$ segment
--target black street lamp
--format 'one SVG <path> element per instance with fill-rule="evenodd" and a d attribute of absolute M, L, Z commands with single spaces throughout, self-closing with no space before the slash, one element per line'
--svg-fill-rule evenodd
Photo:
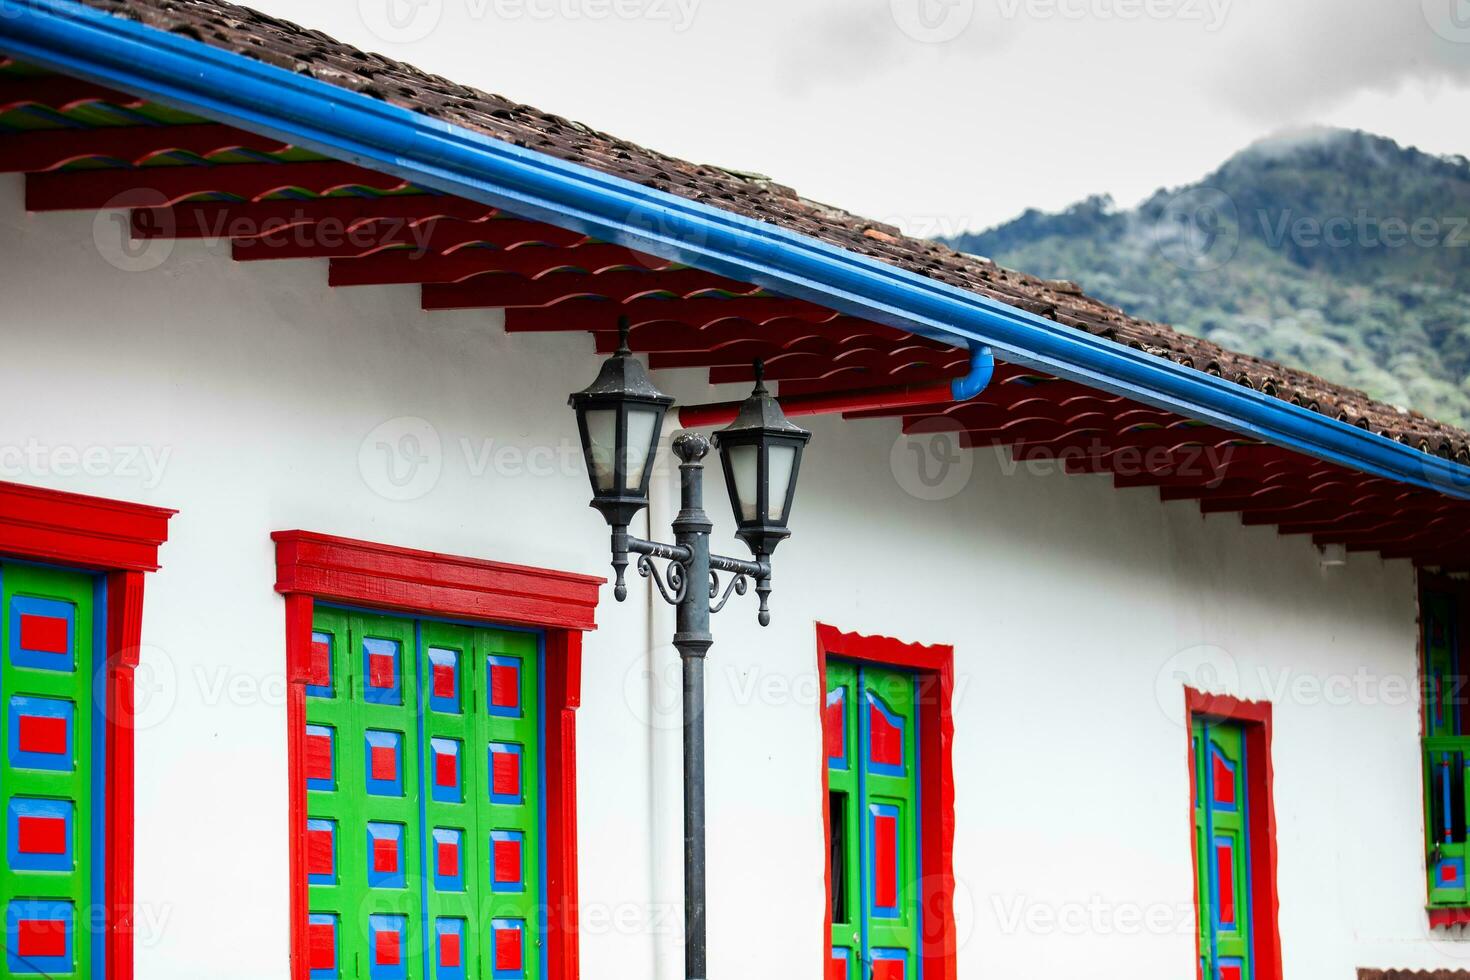
<path fill-rule="evenodd" d="M 690 980 L 706 980 L 706 908 L 704 670 L 711 642 L 710 617 L 722 609 L 732 594 L 745 595 L 748 579 L 755 579 L 761 625 L 768 625 L 772 550 L 791 533 L 787 528 L 801 456 L 811 434 L 788 421 L 763 384 L 761 364 L 756 362 L 756 385 L 730 426 L 715 434 L 740 537 L 752 551 L 754 562 L 709 553 L 710 520 L 703 508 L 703 460 L 712 446 L 709 438 L 688 430 L 676 434 L 672 446 L 680 461 L 681 509 L 672 523 L 674 545 L 645 540 L 628 534 L 630 521 L 648 502 L 648 487 L 663 416 L 674 400 L 658 391 L 628 347 L 627 319 L 620 322 L 621 344 L 590 387 L 571 395 L 593 490 L 592 504 L 612 527 L 612 564 L 616 572 L 615 597 L 621 602 L 627 595 L 624 573 L 631 554 L 636 554 L 639 574 L 652 579 L 663 599 L 676 607 L 675 646 L 680 653 L 683 670 L 683 727 L 686 936 L 685 975 Z M 732 576 L 721 593 L 719 572 Z M 669 562 L 662 577 L 653 561 Z"/>

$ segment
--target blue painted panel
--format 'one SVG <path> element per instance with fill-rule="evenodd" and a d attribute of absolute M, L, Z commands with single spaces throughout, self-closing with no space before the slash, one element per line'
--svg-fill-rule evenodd
<path fill-rule="evenodd" d="M 72 872 L 75 867 L 75 833 L 74 822 L 75 804 L 69 800 L 12 797 L 7 803 L 7 853 L 10 869 L 18 871 L 56 872 Z M 30 828 L 45 827 L 43 844 L 47 852 L 35 853 L 22 853 L 20 835 L 23 820 Z M 55 854 L 50 852 L 51 839 L 58 824 L 64 835 Z M 33 829 L 31 839 L 36 840 L 43 836 Z"/>
<path fill-rule="evenodd" d="M 14 768 L 62 772 L 72 772 L 75 768 L 75 706 L 71 701 L 22 695 L 15 695 L 10 698 L 8 742 L 10 763 Z M 59 719 L 65 723 L 65 749 L 60 754 L 20 750 L 21 716 L 46 719 Z"/>
<path fill-rule="evenodd" d="M 403 705 L 402 680 L 402 658 L 399 642 L 374 638 L 364 638 L 362 645 L 362 671 L 364 699 L 369 703 L 398 706 Z"/>
<path fill-rule="evenodd" d="M 6 966 L 11 975 L 48 977 L 59 974 L 68 974 L 74 971 L 75 909 L 70 901 L 22 899 L 10 901 L 6 908 Z M 29 954 L 22 955 L 30 944 L 39 942 L 43 948 L 48 948 L 59 941 L 65 945 L 56 955 Z"/>
<path fill-rule="evenodd" d="M 370 888 L 406 888 L 406 877 L 404 835 L 404 827 L 400 824 L 369 822 L 366 827 L 367 849 L 367 878 Z"/>
<path fill-rule="evenodd" d="M 10 621 L 10 659 L 13 666 L 58 672 L 72 672 L 75 668 L 76 636 L 76 607 L 69 602 L 18 595 L 12 597 Z M 27 616 L 64 620 L 66 626 L 66 652 L 59 652 L 27 648 L 22 643 L 22 619 Z"/>

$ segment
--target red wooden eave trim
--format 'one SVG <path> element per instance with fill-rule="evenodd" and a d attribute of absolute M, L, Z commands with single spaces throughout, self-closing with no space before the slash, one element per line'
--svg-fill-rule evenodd
<path fill-rule="evenodd" d="M 580 630 L 595 630 L 595 608 L 604 578 L 428 552 L 296 530 L 275 532 L 272 537 L 277 547 L 277 593 L 301 593 L 339 602 L 423 614 L 484 620 L 513 625 Z"/>
<path fill-rule="evenodd" d="M 167 538 L 167 523 L 177 511 L 0 481 L 0 553 L 107 571 L 155 571 L 158 567 L 157 550 Z"/>
<path fill-rule="evenodd" d="M 1259 980 L 1282 980 L 1282 962 L 1277 881 L 1278 850 L 1274 804 L 1274 774 L 1272 756 L 1272 705 L 1265 701 L 1246 701 L 1227 695 L 1209 694 L 1185 687 L 1186 718 L 1203 715 L 1240 722 L 1244 731 L 1248 778 L 1249 831 L 1252 848 L 1251 889 L 1253 900 L 1255 975 Z M 1192 736 L 1189 741 L 1190 839 L 1194 840 L 1194 805 L 1195 763 Z M 1195 900 L 1197 917 L 1201 914 L 1196 893 Z M 1195 853 L 1195 863 L 1203 858 Z"/>
<path fill-rule="evenodd" d="M 919 944 L 924 976 L 938 980 L 956 980 L 958 940 L 954 914 L 953 848 L 955 832 L 955 795 L 952 752 L 954 737 L 952 698 L 954 683 L 953 646 L 908 643 L 889 637 L 844 633 L 832 625 L 816 624 L 819 691 L 826 692 L 826 663 L 829 656 L 913 670 L 919 674 L 916 693 L 919 713 L 921 771 L 919 792 L 924 846 L 920 903 L 925 918 Z M 830 952 L 831 926 L 830 864 L 824 871 L 827 897 L 822 946 L 824 977 Z M 824 839 L 830 844 L 827 760 L 821 758 Z M 825 726 L 825 711 L 820 711 L 821 723 Z"/>

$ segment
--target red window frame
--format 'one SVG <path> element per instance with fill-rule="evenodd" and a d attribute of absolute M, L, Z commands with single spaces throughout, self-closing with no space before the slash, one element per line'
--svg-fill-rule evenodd
<path fill-rule="evenodd" d="M 1227 695 L 1208 694 L 1186 687 L 1186 738 L 1195 715 L 1203 715 L 1233 721 L 1241 726 L 1245 740 L 1251 862 L 1252 923 L 1255 930 L 1253 948 L 1256 980 L 1282 980 L 1282 964 L 1277 883 L 1278 850 L 1274 806 L 1272 756 L 1272 706 L 1270 702 L 1241 700 Z M 1192 737 L 1188 739 L 1189 815 L 1193 881 L 1197 881 L 1200 857 L 1195 848 L 1195 761 Z M 1196 912 L 1196 936 L 1201 911 L 1196 887 L 1190 885 Z M 1196 965 L 1201 952 L 1196 949 Z"/>
<path fill-rule="evenodd" d="M 918 673 L 920 780 L 923 891 L 920 904 L 924 912 L 920 946 L 924 976 L 937 980 L 955 980 L 957 973 L 957 939 L 954 912 L 953 846 L 955 822 L 952 750 L 954 731 L 951 705 L 954 685 L 953 647 L 949 645 L 920 645 L 888 637 L 845 633 L 834 626 L 817 623 L 818 691 L 826 691 L 827 658 L 831 657 L 889 667 L 907 668 Z M 827 949 L 832 931 L 830 866 L 825 873 L 825 904 L 822 965 L 818 975 L 825 976 Z M 828 792 L 826 753 L 819 751 L 823 802 Z M 826 803 L 822 807 L 825 848 L 830 849 L 831 831 Z M 819 714 L 825 727 L 825 715 L 819 698 Z"/>
<path fill-rule="evenodd" d="M 288 743 L 291 954 L 293 980 L 308 980 L 305 765 L 303 740 L 314 606 L 319 599 L 392 612 L 484 621 L 493 624 L 535 627 L 544 631 L 546 652 L 546 743 L 547 963 L 549 980 L 575 980 L 579 976 L 575 710 L 580 706 L 582 633 L 595 628 L 595 611 L 603 578 L 427 552 L 297 530 L 275 532 L 277 567 L 276 591 L 285 597 Z"/>
<path fill-rule="evenodd" d="M 139 662 L 145 573 L 158 570 L 158 549 L 167 539 L 168 521 L 177 511 L 115 500 L 0 482 L 0 556 L 53 563 L 106 576 L 106 693 L 104 836 L 105 941 L 103 966 L 109 980 L 133 980 L 134 834 L 134 672 Z"/>

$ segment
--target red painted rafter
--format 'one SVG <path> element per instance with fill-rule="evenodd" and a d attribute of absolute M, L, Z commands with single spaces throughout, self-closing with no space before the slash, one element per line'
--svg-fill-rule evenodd
<path fill-rule="evenodd" d="M 286 151 L 291 146 L 279 140 L 253 134 L 222 125 L 202 124 L 175 126 L 136 126 L 95 129 L 61 129 L 29 131 L 0 136 L 0 172 L 31 172 L 52 170 L 79 160 L 102 158 L 134 164 L 170 151 L 183 151 L 204 156 L 232 149 L 248 150 L 265 153 Z"/>
<path fill-rule="evenodd" d="M 382 252 L 358 258 L 336 258 L 331 261 L 328 282 L 333 286 L 460 282 L 485 273 L 517 274 L 533 279 L 554 271 L 573 270 L 595 275 L 616 268 L 630 267 L 654 272 L 673 265 L 617 245 L 594 243 L 569 248 L 547 247 L 536 245 L 508 248 L 465 247 L 446 254 L 430 253 L 415 247 Z M 498 221 L 479 227 L 491 233 L 500 232 L 499 226 L 508 222 Z"/>
<path fill-rule="evenodd" d="M 285 232 L 294 229 L 315 229 L 327 226 L 339 232 L 378 222 L 413 226 L 445 217 L 464 222 L 486 221 L 499 215 L 496 209 L 464 199 L 439 195 L 419 194 L 377 198 L 344 197 L 306 200 L 272 200 L 253 202 L 218 201 L 181 203 L 173 207 L 139 208 L 132 211 L 132 234 L 135 239 L 187 238 L 240 239 Z"/>
<path fill-rule="evenodd" d="M 505 323 L 507 332 L 572 331 L 615 331 L 620 317 L 627 317 L 634 330 L 645 324 L 674 320 L 699 328 L 730 320 L 746 320 L 758 326 L 784 318 L 820 323 L 836 319 L 838 314 L 805 301 L 773 298 L 727 299 L 701 298 L 675 302 L 661 299 L 640 299 L 621 305 L 598 300 L 577 299 L 559 303 L 555 307 L 507 309 Z"/>
<path fill-rule="evenodd" d="M 350 234 L 321 234 L 336 229 L 332 226 L 313 226 L 313 235 L 302 228 L 294 228 L 262 236 L 237 240 L 233 246 L 233 257 L 239 261 L 309 258 L 339 258 L 344 259 L 394 255 L 401 259 L 426 258 L 474 246 L 491 246 L 497 249 L 512 249 L 522 246 L 537 245 L 569 247 L 583 244 L 588 239 L 579 233 L 537 222 L 511 218 L 495 218 L 487 220 L 467 222 L 451 219 L 430 219 L 420 222 L 391 219 L 361 223 L 353 227 Z"/>
<path fill-rule="evenodd" d="M 678 299 L 689 298 L 703 292 L 727 292 L 738 296 L 758 292 L 759 288 L 694 269 L 680 269 L 655 275 L 648 272 L 613 271 L 598 275 L 555 273 L 536 280 L 514 275 L 482 275 L 464 283 L 428 284 L 423 287 L 422 304 L 425 310 L 448 310 L 478 308 L 539 307 L 590 295 L 625 305 L 656 294 L 671 293 Z"/>
<path fill-rule="evenodd" d="M 103 102 L 120 107 L 134 108 L 145 104 L 145 100 L 74 77 L 59 75 L 46 75 L 0 80 L 0 113 L 28 104 L 40 105 L 59 111 L 85 102 Z"/>
<path fill-rule="evenodd" d="M 387 192 L 407 186 L 402 180 L 349 164 L 330 161 L 283 164 L 272 163 L 207 166 L 166 166 L 138 169 L 90 170 L 28 174 L 26 185 L 26 210 L 40 211 L 167 206 L 196 195 L 217 194 L 251 200 L 298 187 L 319 195 L 342 188 L 359 186 Z"/>

